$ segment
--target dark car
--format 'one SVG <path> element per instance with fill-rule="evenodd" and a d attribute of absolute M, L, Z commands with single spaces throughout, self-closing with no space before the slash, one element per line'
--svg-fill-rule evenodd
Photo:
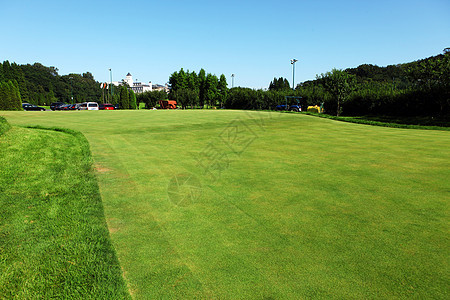
<path fill-rule="evenodd" d="M 45 108 L 41 107 L 31 104 L 27 103 L 23 103 L 22 106 L 22 108 L 26 111 L 45 111 Z"/>
<path fill-rule="evenodd" d="M 111 104 L 107 103 L 105 104 L 100 104 L 99 106 L 99 110 L 113 110 L 116 108 Z"/>
<path fill-rule="evenodd" d="M 65 105 L 67 103 L 61 102 L 54 102 L 56 103 L 52 103 L 50 106 L 50 108 L 52 111 L 59 110 L 59 108 L 61 105 Z"/>
<path fill-rule="evenodd" d="M 68 110 L 78 110 L 78 105 L 76 104 L 71 104 L 68 106 Z"/>
<path fill-rule="evenodd" d="M 76 104 L 62 104 L 64 105 L 60 105 L 57 109 L 58 110 L 75 110 Z"/>

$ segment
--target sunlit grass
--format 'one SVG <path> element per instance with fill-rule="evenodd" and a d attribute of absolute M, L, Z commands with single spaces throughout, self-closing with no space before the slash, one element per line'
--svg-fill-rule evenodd
<path fill-rule="evenodd" d="M 60 132 L 14 127 L 0 137 L 0 298 L 33 299 L 102 299 L 127 298 L 127 290 L 123 281 L 120 268 L 109 238 L 97 182 L 92 170 L 88 143 L 82 136 Z"/>
<path fill-rule="evenodd" d="M 3 113 L 12 124 L 60 126 L 82 131 L 89 140 L 93 154 L 111 236 L 132 295 L 137 298 L 246 298 L 251 299 L 278 298 L 447 298 L 449 289 L 448 262 L 448 207 L 450 184 L 449 164 L 450 134 L 444 131 L 418 130 L 377 127 L 339 122 L 305 115 L 220 110 L 216 111 L 148 111 Z"/>

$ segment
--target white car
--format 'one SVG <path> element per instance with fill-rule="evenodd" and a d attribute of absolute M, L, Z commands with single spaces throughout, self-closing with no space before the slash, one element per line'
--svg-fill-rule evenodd
<path fill-rule="evenodd" d="M 81 110 L 99 110 L 99 108 L 98 103 L 94 102 L 85 102 L 80 104 L 78 109 Z"/>

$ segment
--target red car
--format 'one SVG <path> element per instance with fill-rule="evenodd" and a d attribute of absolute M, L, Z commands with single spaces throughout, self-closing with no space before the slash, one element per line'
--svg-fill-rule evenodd
<path fill-rule="evenodd" d="M 114 110 L 115 108 L 112 104 L 108 104 L 109 103 L 105 104 L 100 104 L 99 106 L 99 110 Z"/>

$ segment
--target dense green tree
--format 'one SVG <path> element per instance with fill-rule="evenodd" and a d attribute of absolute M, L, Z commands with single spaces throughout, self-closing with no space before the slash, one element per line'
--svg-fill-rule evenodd
<path fill-rule="evenodd" d="M 408 75 L 414 83 L 414 87 L 419 90 L 424 92 L 432 98 L 439 108 L 439 112 L 442 116 L 449 109 L 450 105 L 450 53 L 446 53 L 445 55 L 441 55 L 433 59 L 428 59 L 422 60 L 415 64 L 411 64 L 407 70 Z"/>
<path fill-rule="evenodd" d="M 218 87 L 218 98 L 219 106 L 222 107 L 226 100 L 228 95 L 228 86 L 226 78 L 224 74 L 221 74 L 220 78 L 219 79 L 217 89 Z"/>
<path fill-rule="evenodd" d="M 129 89 L 129 101 L 130 105 L 129 103 L 131 109 L 138 109 L 137 99 L 135 94 L 133 90 L 131 89 Z"/>
<path fill-rule="evenodd" d="M 205 104 L 206 100 L 205 101 L 206 93 L 205 95 L 206 87 L 206 72 L 203 68 L 199 70 L 198 77 L 199 95 L 199 104 L 202 108 Z"/>
<path fill-rule="evenodd" d="M 205 92 L 205 97 L 206 103 L 210 106 L 215 106 L 217 102 L 218 96 L 218 81 L 217 76 L 208 73 L 206 77 Z"/>
<path fill-rule="evenodd" d="M 46 102 L 50 104 L 50 103 L 57 102 L 58 100 L 55 96 L 52 85 L 50 83 L 48 90 L 48 92 L 46 98 Z M 71 103 L 70 101 L 69 103 Z"/>
<path fill-rule="evenodd" d="M 72 74 L 61 76 L 58 73 L 58 69 L 54 67 L 46 67 L 39 63 L 23 65 L 19 65 L 15 63 L 9 63 L 9 61 L 0 62 L 0 77 L 3 80 L 11 80 L 17 82 L 21 94 L 21 98 L 24 102 L 28 102 L 33 104 L 48 105 L 54 101 L 61 101 L 70 102 L 72 89 L 75 100 L 82 102 L 87 101 L 98 101 L 101 97 L 101 90 L 98 83 L 94 79 L 90 72 L 83 73 L 83 75 L 76 74 Z M 42 94 L 46 100 L 42 104 Z"/>
<path fill-rule="evenodd" d="M 37 95 L 33 97 L 36 99 L 38 99 L 38 105 L 46 105 L 46 103 L 44 93 L 39 93 L 41 94 L 37 94 Z"/>
<path fill-rule="evenodd" d="M 187 73 L 185 72 L 183 68 L 178 72 L 173 72 L 169 78 L 169 83 L 171 88 L 171 92 L 174 92 L 180 89 L 184 89 L 188 87 L 188 76 L 189 72 Z"/>
<path fill-rule="evenodd" d="M 183 108 L 184 109 L 188 107 L 186 106 L 191 106 L 191 108 L 195 107 L 198 102 L 198 93 L 195 89 L 181 88 L 183 89 L 179 89 L 173 93 L 173 99 L 177 101 L 177 104 Z"/>
<path fill-rule="evenodd" d="M 281 91 L 282 90 L 289 90 L 290 88 L 290 86 L 288 80 L 282 77 L 278 78 L 274 78 L 274 80 L 270 82 L 269 86 L 269 90 Z"/>
<path fill-rule="evenodd" d="M 93 73 L 87 72 L 85 73 L 84 74 L 83 72 L 82 77 L 89 80 L 94 80 L 94 78 L 92 74 Z"/>
<path fill-rule="evenodd" d="M 354 90 L 356 86 L 356 77 L 342 70 L 336 69 L 332 69 L 332 71 L 328 72 L 317 77 L 323 84 L 326 90 L 332 95 L 333 99 L 336 103 L 336 115 L 338 116 L 341 114 L 342 110 L 341 106 L 344 101 L 348 100 L 350 95 Z"/>
<path fill-rule="evenodd" d="M 186 86 L 188 89 L 196 91 L 198 94 L 199 88 L 199 82 L 197 74 L 193 71 L 189 73 L 188 72 L 187 80 L 187 84 Z"/>
<path fill-rule="evenodd" d="M 14 81 L 9 80 L 7 81 L 0 82 L 0 110 L 22 110 L 22 103 L 18 83 Z"/>
<path fill-rule="evenodd" d="M 136 96 L 137 98 L 137 102 L 140 102 L 145 103 L 145 109 L 149 109 L 156 106 L 159 102 L 161 100 L 166 100 L 168 96 L 166 92 L 164 91 L 148 91 L 146 92 L 137 94 Z"/>
<path fill-rule="evenodd" d="M 125 85 L 121 85 L 123 86 L 120 86 L 120 91 L 119 96 L 120 94 L 119 103 L 119 107 L 122 109 L 129 109 L 130 107 L 130 103 L 128 89 Z"/>
<path fill-rule="evenodd" d="M 0 82 L 0 111 L 3 110 L 9 110 L 10 102 L 9 96 L 10 98 L 9 89 L 8 91 L 9 87 L 5 84 L 7 83 L 3 81 L 4 82 Z"/>
<path fill-rule="evenodd" d="M 172 73 L 169 79 L 171 90 L 169 97 L 178 101 L 182 107 L 187 107 L 189 104 L 192 108 L 198 105 L 202 107 L 206 104 L 210 106 L 221 105 L 225 100 L 227 96 L 227 85 L 225 76 L 223 75 L 220 82 L 217 76 L 210 73 L 206 74 L 205 70 L 201 69 L 198 74 L 188 71 L 186 73 L 182 67 L 180 71 Z M 188 97 L 187 99 L 183 99 L 183 97 Z M 187 92 L 188 89 L 191 92 Z"/>
<path fill-rule="evenodd" d="M 17 82 L 15 81 L 13 82 L 11 82 L 11 87 L 13 91 L 13 101 L 12 106 L 14 110 L 23 110 L 22 105 L 21 95 L 19 86 Z"/>

